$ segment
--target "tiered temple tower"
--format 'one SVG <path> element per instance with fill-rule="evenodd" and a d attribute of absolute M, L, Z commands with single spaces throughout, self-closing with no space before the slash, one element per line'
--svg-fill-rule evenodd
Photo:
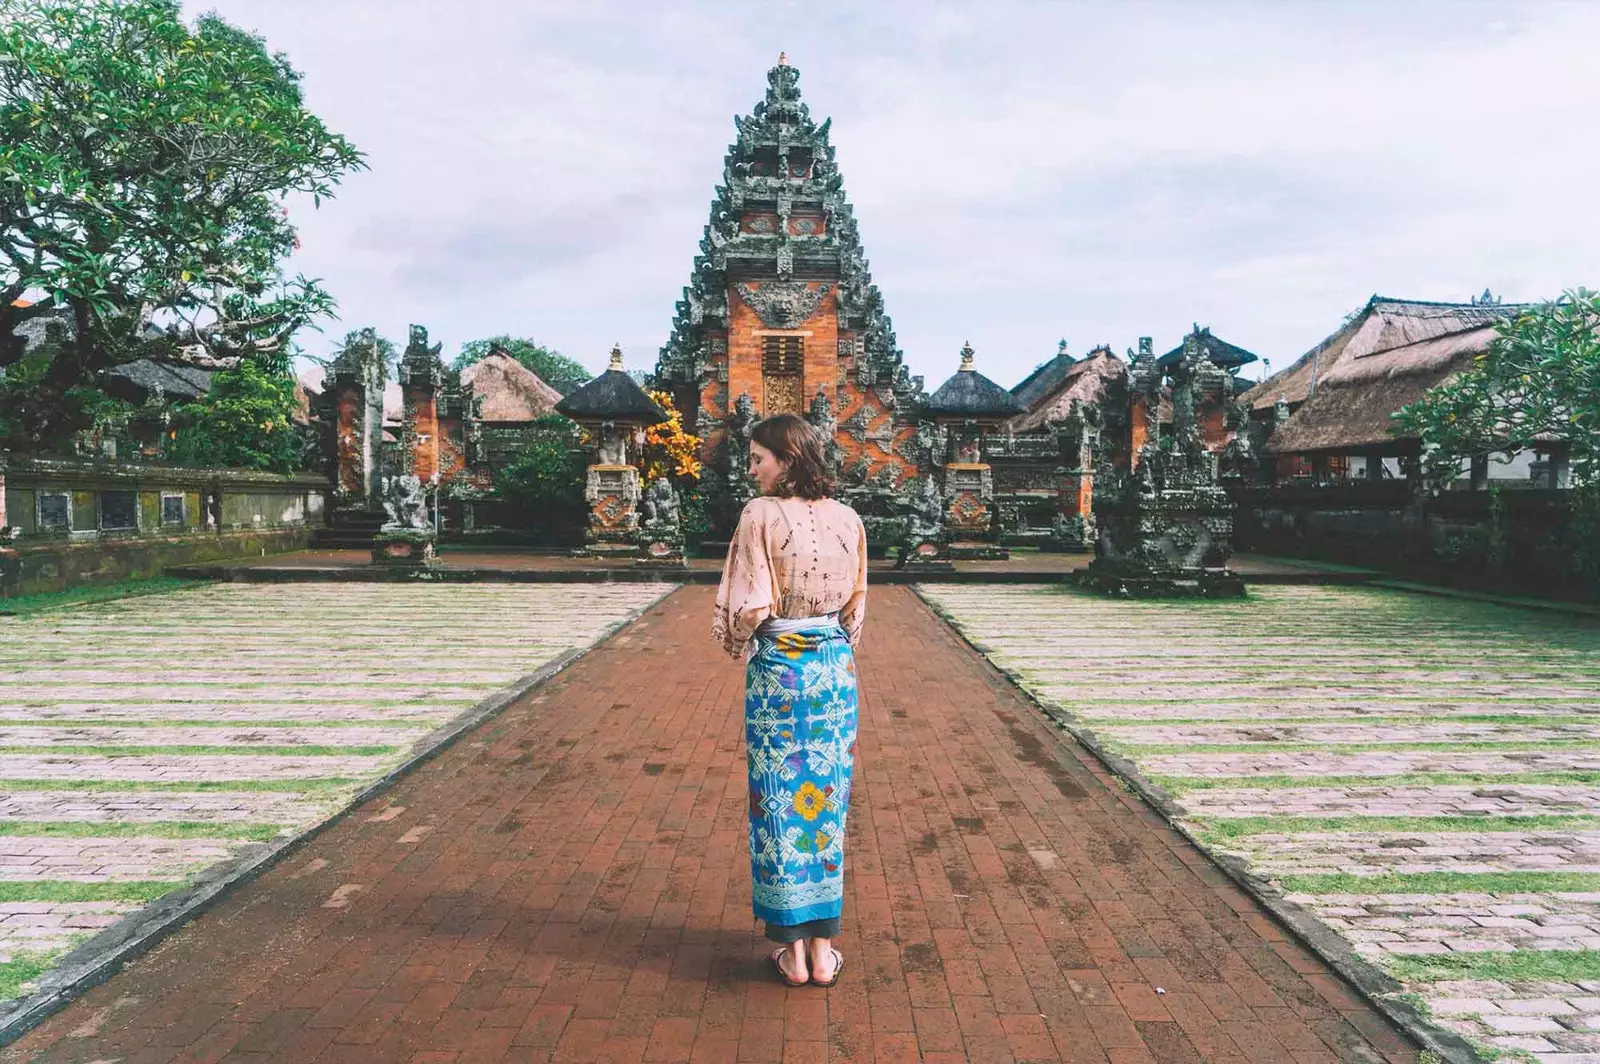
<path fill-rule="evenodd" d="M 798 71 L 782 57 L 769 73 L 766 97 L 749 116 L 735 119 L 738 138 L 730 147 L 692 272 L 655 372 L 701 438 L 708 482 L 724 529 L 747 493 L 739 437 L 749 418 L 791 411 L 833 428 L 835 460 L 843 493 L 870 521 L 873 514 L 890 515 L 928 459 L 916 428 L 922 380 L 908 373 L 867 263 L 828 136 L 830 122 L 815 123 L 800 98 Z"/>

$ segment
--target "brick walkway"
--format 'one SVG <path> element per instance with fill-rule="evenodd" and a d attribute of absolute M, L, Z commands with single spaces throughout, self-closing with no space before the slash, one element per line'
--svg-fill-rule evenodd
<path fill-rule="evenodd" d="M 1402 1039 L 1311 956 L 1294 945 L 1176 834 L 1036 719 L 1038 715 L 903 588 L 877 592 L 862 660 L 864 696 L 843 951 L 849 960 L 838 988 L 785 991 L 770 978 L 749 910 L 739 667 L 717 656 L 706 635 L 710 589 L 680 590 L 600 650 L 423 768 L 5 1052 L 7 1061 L 318 1061 L 856 1061 L 1309 1062 L 1416 1060 Z"/>

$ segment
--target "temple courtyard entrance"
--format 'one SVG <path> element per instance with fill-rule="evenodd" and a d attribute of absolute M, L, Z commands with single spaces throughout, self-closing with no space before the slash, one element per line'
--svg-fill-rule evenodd
<path fill-rule="evenodd" d="M 15 995 L 57 979 L 162 905 L 241 879 L 198 916 L 0 1052 L 17 1061 L 780 1061 L 784 1060 L 1383 1061 L 1466 1059 L 1459 1036 L 1560 1064 L 1600 1060 L 1600 621 L 1580 615 L 1350 586 L 1258 586 L 1244 602 L 1116 602 L 1055 587 L 954 584 L 877 588 L 861 658 L 864 690 L 840 985 L 787 991 L 771 979 L 750 911 L 739 669 L 707 638 L 711 588 L 662 584 L 218 584 L 0 623 L 6 749 L 0 753 L 0 935 Z M 252 876 L 247 866 L 405 765 L 410 769 Z M 417 764 L 410 759 L 465 725 L 460 736 Z"/>

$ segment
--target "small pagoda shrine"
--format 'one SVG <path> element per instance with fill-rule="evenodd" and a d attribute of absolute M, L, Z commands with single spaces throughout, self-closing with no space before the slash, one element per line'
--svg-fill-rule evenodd
<path fill-rule="evenodd" d="M 993 434 L 1001 424 L 1025 411 L 1013 394 L 975 370 L 975 352 L 969 343 L 962 346 L 959 370 L 921 403 L 924 416 L 937 425 L 945 443 L 942 468 L 945 530 L 949 541 L 949 556 L 956 559 L 1008 559 L 1009 553 L 998 542 L 994 508 L 993 474 L 984 449 L 984 437 Z"/>
<path fill-rule="evenodd" d="M 613 346 L 608 369 L 557 403 L 556 410 L 579 424 L 589 436 L 592 460 L 587 470 L 585 498 L 590 510 L 582 554 L 593 556 L 640 558 L 638 506 L 643 495 L 637 463 L 644 428 L 667 420 L 667 414 L 624 369 L 620 346 Z"/>
<path fill-rule="evenodd" d="M 753 419 L 786 412 L 807 416 L 830 436 L 841 496 L 861 513 L 871 542 L 879 545 L 899 527 L 918 471 L 936 462 L 918 428 L 922 381 L 905 368 L 881 295 L 873 283 L 829 137 L 830 122 L 814 122 L 798 88 L 799 72 L 782 57 L 768 73 L 766 96 L 749 115 L 735 119 L 737 138 L 728 150 L 708 222 L 654 375 L 701 439 L 710 515 L 719 535 L 728 535 L 749 492 L 742 460 L 742 434 Z"/>

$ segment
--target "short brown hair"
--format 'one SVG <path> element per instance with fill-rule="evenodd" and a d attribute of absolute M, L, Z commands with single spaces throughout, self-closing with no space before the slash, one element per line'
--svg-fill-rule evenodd
<path fill-rule="evenodd" d="M 751 441 L 763 446 L 785 465 L 785 474 L 778 487 L 781 492 L 805 499 L 814 500 L 830 497 L 834 489 L 824 453 L 824 442 L 815 428 L 801 417 L 786 413 L 758 421 L 751 429 Z"/>

